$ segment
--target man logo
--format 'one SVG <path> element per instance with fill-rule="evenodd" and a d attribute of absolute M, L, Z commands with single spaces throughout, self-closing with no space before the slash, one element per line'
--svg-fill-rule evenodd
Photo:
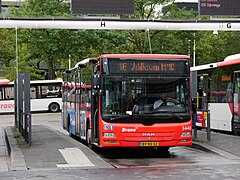
<path fill-rule="evenodd" d="M 142 136 L 146 136 L 150 137 L 151 136 L 155 136 L 155 133 L 143 133 Z"/>

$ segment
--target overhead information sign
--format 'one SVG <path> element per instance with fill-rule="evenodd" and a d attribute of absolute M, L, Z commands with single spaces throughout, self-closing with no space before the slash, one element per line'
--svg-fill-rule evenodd
<path fill-rule="evenodd" d="M 199 0 L 199 15 L 219 16 L 236 16 L 240 15 L 240 9 L 239 11 L 240 5 L 240 0 Z"/>
<path fill-rule="evenodd" d="M 71 0 L 71 10 L 73 14 L 115 14 L 119 15 L 126 14 L 134 14 L 134 0 Z"/>

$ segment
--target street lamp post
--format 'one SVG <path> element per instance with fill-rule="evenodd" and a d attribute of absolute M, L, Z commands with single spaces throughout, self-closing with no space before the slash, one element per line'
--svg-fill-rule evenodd
<path fill-rule="evenodd" d="M 71 69 L 71 55 L 69 53 L 69 69 Z"/>
<path fill-rule="evenodd" d="M 16 74 L 15 83 L 16 81 L 15 86 L 16 90 L 15 91 L 16 94 L 14 98 L 15 98 L 15 107 L 16 105 L 15 109 L 16 113 L 15 111 L 15 127 L 18 128 L 19 128 L 19 97 L 18 99 L 19 95 L 18 84 L 19 84 L 18 79 L 18 29 L 19 28 L 15 27 L 15 57 L 16 55 L 15 60 L 15 68 Z"/>
<path fill-rule="evenodd" d="M 193 46 L 193 67 L 195 67 L 196 63 L 196 40 L 195 39 L 196 33 L 194 33 L 194 37 Z"/>
<path fill-rule="evenodd" d="M 191 54 L 191 48 L 190 43 L 191 45 L 191 41 L 192 40 L 188 39 L 188 55 L 190 58 Z"/>

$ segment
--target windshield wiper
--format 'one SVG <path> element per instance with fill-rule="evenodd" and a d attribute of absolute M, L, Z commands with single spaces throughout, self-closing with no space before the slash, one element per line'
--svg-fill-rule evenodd
<path fill-rule="evenodd" d="M 118 116 L 114 117 L 110 117 L 111 122 L 112 121 L 124 118 L 129 117 L 130 117 L 132 116 L 126 113 L 121 113 L 123 114 L 118 114 Z"/>
<path fill-rule="evenodd" d="M 161 113 L 159 114 L 163 113 L 166 114 L 170 114 L 175 117 L 176 117 L 181 120 L 183 121 L 183 118 L 180 116 L 170 111 L 151 111 L 153 112 L 148 112 L 144 114 L 154 114 Z"/>
<path fill-rule="evenodd" d="M 168 113 L 175 117 L 179 118 L 182 122 L 183 120 L 184 119 L 180 116 L 170 111 L 168 112 L 164 112 L 167 113 Z"/>

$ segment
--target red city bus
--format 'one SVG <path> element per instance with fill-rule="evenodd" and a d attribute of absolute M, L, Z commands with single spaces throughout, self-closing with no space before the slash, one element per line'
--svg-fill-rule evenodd
<path fill-rule="evenodd" d="M 69 134 L 77 136 L 86 141 L 91 148 L 94 145 L 100 147 L 153 147 L 162 150 L 167 150 L 171 147 L 176 146 L 192 146 L 192 127 L 190 87 L 190 78 L 189 57 L 184 55 L 150 54 L 107 54 L 102 55 L 95 59 L 86 59 L 77 63 L 75 67 L 69 70 L 64 74 L 62 119 L 64 129 L 68 130 Z M 161 93 L 168 96 L 162 104 L 156 103 Z"/>
<path fill-rule="evenodd" d="M 223 61 L 196 66 L 191 68 L 191 72 L 197 72 L 197 108 L 201 114 L 201 111 L 210 112 L 209 121 L 210 119 L 210 129 L 236 134 L 240 135 L 240 54 L 235 54 L 226 57 Z M 197 126 L 205 128 L 207 124 L 207 113 L 203 119 L 199 114 L 196 123 Z"/>

